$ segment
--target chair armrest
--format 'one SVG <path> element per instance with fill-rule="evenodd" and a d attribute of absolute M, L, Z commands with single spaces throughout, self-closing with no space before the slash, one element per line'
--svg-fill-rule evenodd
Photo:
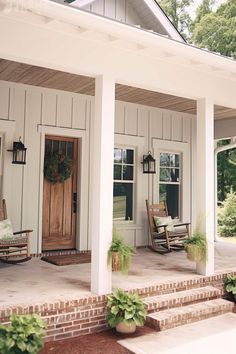
<path fill-rule="evenodd" d="M 176 224 L 173 224 L 174 227 L 185 226 L 192 224 L 190 223 L 180 223 Z"/>
<path fill-rule="evenodd" d="M 167 224 L 163 224 L 161 225 L 156 226 L 157 230 L 159 228 L 163 228 L 164 227 L 165 228 L 169 226 Z"/>
<path fill-rule="evenodd" d="M 32 230 L 21 230 L 23 231 L 14 232 L 13 235 L 16 235 L 26 233 L 30 233 L 34 231 Z"/>

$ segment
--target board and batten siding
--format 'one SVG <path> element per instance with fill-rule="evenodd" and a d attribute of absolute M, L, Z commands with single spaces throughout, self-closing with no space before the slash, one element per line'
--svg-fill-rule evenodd
<path fill-rule="evenodd" d="M 83 131 L 87 133 L 85 157 L 92 163 L 90 156 L 90 125 L 93 118 L 94 104 L 94 98 L 89 96 L 31 86 L 0 81 L 0 133 L 4 133 L 4 168 L 2 188 L 2 197 L 6 199 L 9 217 L 10 217 L 15 231 L 24 228 L 31 228 L 35 231 L 31 237 L 31 253 L 40 253 L 41 238 L 40 213 L 40 172 L 42 147 L 39 127 L 53 127 L 75 131 Z M 192 137 L 194 131 L 193 116 L 186 114 L 129 103 L 116 101 L 115 140 L 117 145 L 125 141 L 132 141 L 133 146 L 137 145 L 138 151 L 136 162 L 137 180 L 135 194 L 135 223 L 117 225 L 129 243 L 135 246 L 148 245 L 147 220 L 145 206 L 145 199 L 152 199 L 152 184 L 151 177 L 142 174 L 141 156 L 152 148 L 153 139 L 187 142 L 191 145 Z M 13 139 L 18 140 L 20 135 L 27 149 L 27 164 L 23 166 L 11 165 L 11 153 L 6 151 L 12 148 Z M 86 203 L 80 206 L 84 220 L 83 225 L 89 225 L 89 186 L 87 182 L 87 185 L 78 187 L 85 189 Z M 78 241 L 79 248 L 83 250 L 90 249 L 91 242 L 88 238 L 88 226 L 82 229 Z M 89 175 L 89 163 L 87 170 L 79 173 Z"/>
<path fill-rule="evenodd" d="M 130 3 L 126 0 L 97 0 L 82 8 L 86 10 L 103 16 L 111 18 L 124 23 L 136 25 L 142 25 L 142 21 L 136 13 L 135 8 L 131 7 Z"/>

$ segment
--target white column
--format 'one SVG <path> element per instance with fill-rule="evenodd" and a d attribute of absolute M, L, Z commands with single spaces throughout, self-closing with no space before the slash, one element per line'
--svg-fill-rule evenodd
<path fill-rule="evenodd" d="M 214 105 L 210 100 L 204 99 L 199 99 L 197 102 L 197 137 L 196 142 L 197 158 L 196 179 L 195 179 L 197 188 L 196 201 L 196 212 L 197 220 L 200 224 L 201 230 L 206 233 L 206 237 L 208 246 L 208 260 L 204 263 L 197 264 L 197 272 L 204 275 L 210 275 L 214 274 Z"/>
<path fill-rule="evenodd" d="M 112 238 L 113 188 L 113 167 L 114 133 L 115 111 L 115 82 L 112 77 L 100 76 L 96 78 L 95 91 L 95 102 L 94 115 L 91 122 L 91 143 L 92 147 L 91 162 L 90 210 L 90 237 L 92 244 L 91 284 L 91 291 L 99 295 L 102 294 L 110 293 L 112 288 L 112 273 L 108 270 L 107 263 L 107 252 Z"/>

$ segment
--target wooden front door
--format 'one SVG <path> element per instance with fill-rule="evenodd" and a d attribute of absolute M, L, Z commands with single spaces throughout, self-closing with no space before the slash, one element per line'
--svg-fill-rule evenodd
<path fill-rule="evenodd" d="M 45 141 L 45 157 L 48 156 L 67 156 L 72 162 L 72 171 L 71 176 L 62 183 L 51 183 L 44 177 L 43 202 L 43 251 L 50 250 L 72 249 L 76 248 L 76 233 L 77 199 L 77 181 L 78 159 L 78 139 L 55 136 L 46 136 Z"/>

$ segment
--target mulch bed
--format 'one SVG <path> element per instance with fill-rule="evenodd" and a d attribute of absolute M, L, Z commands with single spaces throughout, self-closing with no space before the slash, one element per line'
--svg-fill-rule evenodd
<path fill-rule="evenodd" d="M 154 332 L 153 330 L 147 327 L 139 327 L 134 335 L 126 335 L 118 334 L 115 330 L 111 330 L 93 334 L 78 337 L 59 341 L 46 343 L 44 349 L 39 354 L 133 354 L 131 352 L 119 344 L 118 345 L 117 341 L 130 337 L 136 337 Z"/>
<path fill-rule="evenodd" d="M 56 255 L 44 256 L 40 259 L 42 260 L 55 265 L 59 266 L 63 266 L 75 264 L 90 263 L 91 261 L 91 253 L 90 251 L 87 251 L 83 252 L 79 252 L 75 254 L 63 255 Z"/>

